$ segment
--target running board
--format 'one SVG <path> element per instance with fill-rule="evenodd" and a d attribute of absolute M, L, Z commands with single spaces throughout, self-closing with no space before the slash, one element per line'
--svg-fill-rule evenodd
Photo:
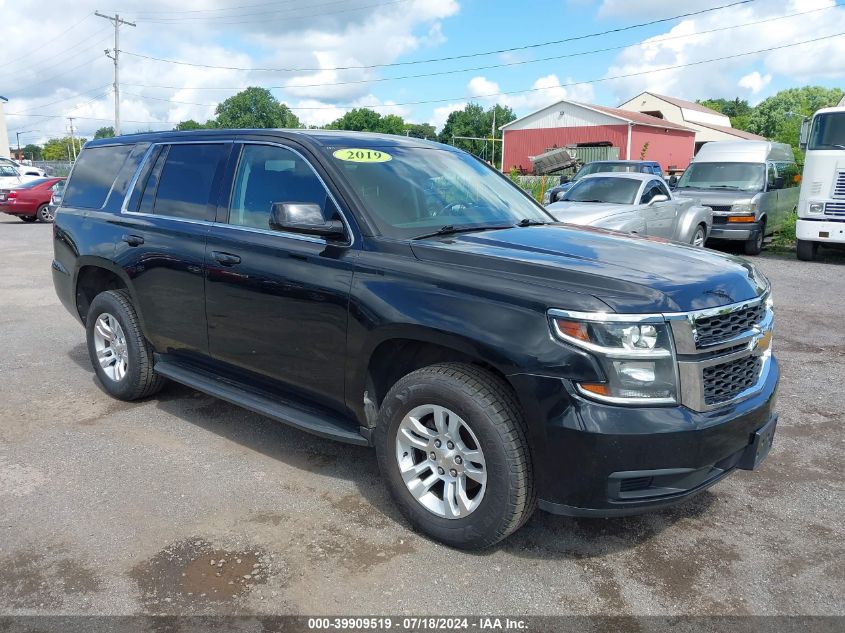
<path fill-rule="evenodd" d="M 173 361 L 156 359 L 153 371 L 167 378 L 207 394 L 284 423 L 298 429 L 323 437 L 351 444 L 368 446 L 369 442 L 367 438 L 362 436 L 351 420 L 347 420 L 329 411 L 310 410 L 290 400 L 269 395 L 251 390 L 235 382 L 221 377 L 204 370 Z"/>

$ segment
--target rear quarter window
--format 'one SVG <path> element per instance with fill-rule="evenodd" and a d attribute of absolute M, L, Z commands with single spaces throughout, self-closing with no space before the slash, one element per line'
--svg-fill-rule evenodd
<path fill-rule="evenodd" d="M 78 158 L 65 191 L 64 198 L 64 206 L 92 209 L 98 209 L 102 208 L 117 176 L 126 159 L 132 150 L 134 145 L 117 145 L 113 146 L 101 146 L 85 148 Z"/>

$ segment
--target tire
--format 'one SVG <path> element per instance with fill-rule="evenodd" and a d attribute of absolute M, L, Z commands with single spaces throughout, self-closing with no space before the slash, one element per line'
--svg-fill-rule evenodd
<path fill-rule="evenodd" d="M 379 412 L 374 438 L 381 473 L 400 510 L 415 529 L 449 546 L 464 549 L 478 549 L 488 547 L 505 538 L 527 521 L 536 506 L 534 476 L 523 416 L 510 387 L 502 379 L 483 369 L 464 363 L 442 363 L 423 368 L 406 375 L 393 386 L 385 397 Z M 416 445 L 408 452 L 407 434 L 400 435 L 400 428 L 405 429 L 412 411 L 427 432 L 421 449 Z M 437 433 L 433 413 L 428 417 L 427 408 L 444 408 L 448 413 L 449 429 L 446 435 Z M 403 478 L 402 470 L 423 473 L 414 482 L 418 489 L 429 489 L 422 501 L 413 494 Z M 448 485 L 453 491 L 463 489 L 467 503 L 456 513 L 446 501 Z M 435 466 L 442 463 L 450 470 L 442 472 L 442 478 L 427 487 L 420 482 L 438 476 Z M 437 441 L 455 439 L 453 424 L 457 425 L 463 423 L 457 434 L 456 443 L 438 445 Z M 452 463 L 462 464 L 467 470 L 453 477 Z M 428 471 L 415 469 L 424 467 L 435 454 Z M 483 471 L 484 484 L 479 486 L 479 471 Z M 445 517 L 436 507 L 447 508 Z M 461 455 L 468 456 L 461 462 L 457 461 Z"/>
<path fill-rule="evenodd" d="M 159 391 L 165 382 L 164 378 L 153 372 L 153 349 L 141 332 L 137 315 L 126 290 L 111 290 L 98 294 L 92 301 L 86 320 L 86 330 L 89 355 L 97 376 L 106 392 L 117 399 L 131 401 L 150 396 Z M 102 330 L 97 330 L 102 316 L 108 327 Z M 112 341 L 102 334 L 107 331 L 113 335 Z M 102 364 L 98 355 L 106 357 Z"/>
<path fill-rule="evenodd" d="M 814 261 L 817 257 L 819 243 L 811 241 L 797 239 L 796 244 L 797 256 L 800 261 Z"/>
<path fill-rule="evenodd" d="M 49 204 L 42 204 L 38 209 L 36 213 L 36 217 L 39 222 L 48 223 L 52 223 L 54 219 L 54 214 L 49 208 Z"/>
<path fill-rule="evenodd" d="M 19 216 L 18 216 L 23 222 L 28 223 L 32 223 L 36 221 L 38 217 L 34 216 L 30 216 L 23 215 Z"/>
<path fill-rule="evenodd" d="M 706 240 L 707 231 L 706 230 L 706 226 L 702 224 L 699 224 L 694 232 L 690 243 L 694 246 L 702 248 L 704 247 Z"/>
<path fill-rule="evenodd" d="M 755 237 L 744 242 L 744 253 L 749 256 L 755 256 L 760 254 L 763 248 L 765 233 L 765 222 L 761 224 L 759 232 Z"/>

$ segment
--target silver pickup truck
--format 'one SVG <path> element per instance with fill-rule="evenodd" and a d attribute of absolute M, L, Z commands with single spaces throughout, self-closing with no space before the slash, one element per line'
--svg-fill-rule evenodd
<path fill-rule="evenodd" d="M 592 226 L 636 234 L 660 237 L 703 247 L 712 229 L 713 213 L 711 208 L 699 204 L 697 200 L 674 197 L 662 179 L 651 174 L 633 173 L 602 173 L 583 177 L 567 191 L 562 201 L 550 204 L 547 209 L 557 220 L 573 224 Z"/>

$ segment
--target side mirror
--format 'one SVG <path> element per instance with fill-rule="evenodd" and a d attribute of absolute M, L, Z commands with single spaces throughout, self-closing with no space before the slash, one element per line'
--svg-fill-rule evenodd
<path fill-rule="evenodd" d="M 811 118 L 806 118 L 802 120 L 799 137 L 799 146 L 802 151 L 806 150 L 808 142 Z"/>
<path fill-rule="evenodd" d="M 783 189 L 784 185 L 784 178 L 780 176 L 779 176 L 774 179 L 772 186 L 769 188 L 772 190 L 776 190 Z"/>
<path fill-rule="evenodd" d="M 269 223 L 271 229 L 276 230 L 332 238 L 339 238 L 345 236 L 345 229 L 343 223 L 339 220 L 332 220 L 326 221 L 323 217 L 320 205 L 304 203 L 276 203 L 272 205 Z"/>
<path fill-rule="evenodd" d="M 554 197 L 554 201 L 562 201 L 566 195 L 566 191 L 559 191 L 557 192 L 556 192 Z"/>
<path fill-rule="evenodd" d="M 669 200 L 669 197 L 663 194 L 658 194 L 653 197 L 648 204 L 650 206 L 660 202 L 665 202 Z"/>
<path fill-rule="evenodd" d="M 673 174 L 673 175 L 669 177 L 668 182 L 669 186 L 673 188 L 677 185 L 678 180 L 677 176 Z"/>

